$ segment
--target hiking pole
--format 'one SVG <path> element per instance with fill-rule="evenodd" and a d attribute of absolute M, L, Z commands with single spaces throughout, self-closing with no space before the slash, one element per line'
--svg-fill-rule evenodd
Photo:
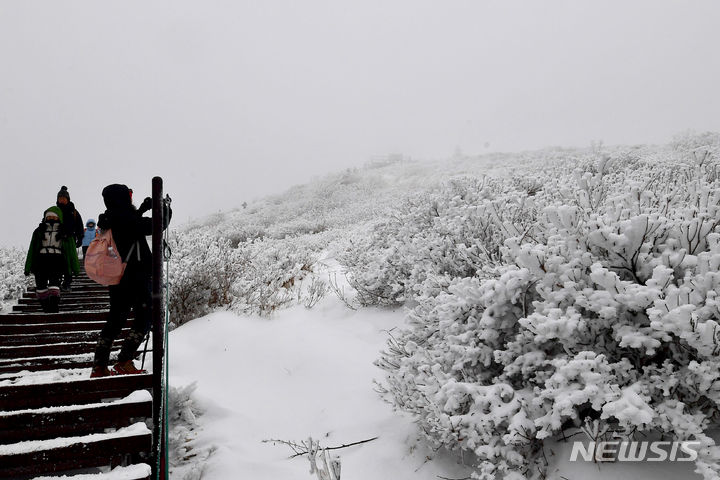
<path fill-rule="evenodd" d="M 147 351 L 147 347 L 150 339 L 150 332 L 148 332 L 145 337 L 145 344 L 143 348 L 142 360 L 141 365 L 141 370 L 145 369 L 144 368 L 145 360 Z"/>

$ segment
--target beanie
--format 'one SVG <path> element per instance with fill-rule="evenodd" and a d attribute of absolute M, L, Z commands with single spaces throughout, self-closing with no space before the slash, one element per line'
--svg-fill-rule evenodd
<path fill-rule="evenodd" d="M 63 220 L 63 214 L 61 209 L 56 206 L 52 206 L 45 210 L 43 218 L 47 219 L 48 214 L 54 215 L 54 216 L 58 217 L 59 221 L 62 222 Z"/>
<path fill-rule="evenodd" d="M 69 201 L 70 201 L 70 198 L 69 193 L 66 186 L 62 186 L 60 190 L 57 195 L 57 198 L 64 197 Z"/>
<path fill-rule="evenodd" d="M 108 209 L 119 209 L 132 208 L 132 202 L 130 194 L 130 190 L 125 184 L 113 184 L 107 186 L 102 190 L 102 194 L 105 204 Z"/>

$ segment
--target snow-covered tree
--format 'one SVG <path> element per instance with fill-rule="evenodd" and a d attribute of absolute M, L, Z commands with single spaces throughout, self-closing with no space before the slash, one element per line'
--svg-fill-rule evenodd
<path fill-rule="evenodd" d="M 24 268 L 26 256 L 26 252 L 16 248 L 0 248 L 0 311 L 7 309 L 19 298 L 31 282 L 31 277 L 24 277 Z"/>

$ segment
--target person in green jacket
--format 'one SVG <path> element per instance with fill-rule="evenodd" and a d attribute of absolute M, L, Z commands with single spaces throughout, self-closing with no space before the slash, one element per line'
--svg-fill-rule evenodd
<path fill-rule="evenodd" d="M 59 313 L 60 295 L 60 286 L 64 275 L 79 274 L 80 268 L 74 237 L 65 235 L 63 227 L 63 213 L 59 207 L 53 206 L 44 211 L 43 220 L 34 231 L 28 252 L 24 271 L 25 275 L 35 274 L 36 294 L 41 304 L 43 311 L 47 313 Z"/>

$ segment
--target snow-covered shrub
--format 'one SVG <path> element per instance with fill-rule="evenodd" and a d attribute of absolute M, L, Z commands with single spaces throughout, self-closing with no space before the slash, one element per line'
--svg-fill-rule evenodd
<path fill-rule="evenodd" d="M 24 268 L 26 256 L 26 252 L 16 248 L 0 248 L 0 312 L 9 309 L 16 300 L 20 298 L 32 280 L 31 277 L 26 278 L 24 275 Z"/>
<path fill-rule="evenodd" d="M 720 286 L 720 189 L 714 165 L 688 166 L 658 157 L 653 160 L 635 158 L 628 166 L 612 159 L 562 175 L 540 175 L 542 187 L 533 197 L 536 220 L 531 229 L 504 239 L 500 260 L 480 269 L 468 261 L 467 274 L 459 267 L 449 275 L 442 271 L 431 272 L 416 290 L 408 327 L 394 334 L 378 363 L 388 373 L 382 387 L 389 402 L 413 414 L 424 435 L 436 447 L 473 452 L 476 466 L 474 477 L 487 480 L 542 477 L 542 441 L 594 418 L 631 436 L 652 431 L 702 442 L 696 468 L 707 480 L 720 476 L 720 450 L 707 432 L 720 421 L 720 304 L 717 297 Z"/>
<path fill-rule="evenodd" d="M 171 236 L 170 244 L 172 252 L 169 274 L 170 318 L 173 325 L 178 326 L 192 319 L 206 314 L 219 307 L 230 305 L 233 300 L 232 286 L 238 278 L 243 267 L 238 250 L 231 247 L 229 239 L 221 239 L 199 230 L 194 230 L 189 232 Z"/>
<path fill-rule="evenodd" d="M 233 246 L 232 239 L 220 237 L 208 230 L 194 229 L 183 233 L 175 233 L 171 238 L 172 254 L 170 268 L 170 315 L 172 324 L 177 326 L 217 309 L 230 309 L 238 312 L 268 315 L 280 308 L 296 301 L 311 308 L 327 293 L 327 287 L 316 275 L 317 252 L 329 241 L 314 235 L 276 239 L 252 239 Z"/>
<path fill-rule="evenodd" d="M 690 131 L 675 136 L 670 145 L 677 155 L 677 159 L 699 165 L 708 164 L 720 160 L 720 133 L 716 132 L 708 132 L 698 133 Z"/>
<path fill-rule="evenodd" d="M 317 259 L 316 254 L 298 238 L 288 238 L 280 240 L 266 239 L 249 242 L 238 247 L 243 267 L 233 286 L 233 293 L 236 300 L 232 306 L 234 310 L 245 313 L 257 313 L 263 315 L 269 315 L 281 307 L 291 304 L 294 300 L 304 298 L 302 293 L 307 279 L 311 279 Z"/>
<path fill-rule="evenodd" d="M 517 188 L 512 182 L 466 177 L 450 181 L 437 190 L 412 196 L 388 219 L 378 224 L 367 239 L 358 239 L 341 261 L 349 268 L 348 280 L 358 293 L 358 301 L 364 305 L 398 305 L 413 297 L 416 289 L 430 276 L 464 277 L 471 276 L 481 269 L 500 260 L 500 245 L 507 238 L 525 233 L 533 223 L 537 214 L 532 197 L 537 193 L 537 189 L 524 186 Z"/>
<path fill-rule="evenodd" d="M 201 425 L 198 419 L 205 412 L 198 406 L 194 395 L 198 385 L 194 382 L 188 385 L 177 388 L 170 386 L 168 392 L 169 419 L 168 444 L 170 475 L 174 478 L 180 478 L 184 480 L 201 480 L 209 464 L 209 460 L 218 448 L 214 445 L 207 447 L 200 447 L 197 442 L 197 438 Z"/>

